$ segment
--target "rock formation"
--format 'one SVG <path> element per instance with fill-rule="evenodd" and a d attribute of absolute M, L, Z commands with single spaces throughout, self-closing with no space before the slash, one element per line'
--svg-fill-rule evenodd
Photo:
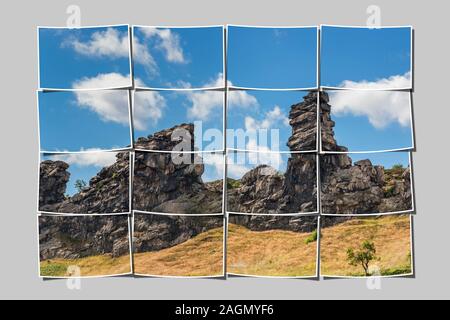
<path fill-rule="evenodd" d="M 213 228 L 223 227 L 223 216 L 212 216 L 208 217 L 194 216 L 195 217 L 183 216 L 153 215 L 135 213 L 134 221 L 133 250 L 135 253 L 156 251 L 177 245 L 184 242 L 197 235 Z"/>
<path fill-rule="evenodd" d="M 288 158 L 287 169 L 284 175 L 280 175 L 275 169 L 270 169 L 265 165 L 259 166 L 245 174 L 241 180 L 239 188 L 230 188 L 228 194 L 228 210 L 233 212 L 278 214 L 283 213 L 309 213 L 317 211 L 317 156 L 313 154 L 293 154 Z M 303 102 L 293 105 L 289 114 L 290 124 L 292 128 L 292 134 L 287 144 L 291 151 L 312 151 L 317 149 L 317 93 L 311 93 L 304 97 Z"/>
<path fill-rule="evenodd" d="M 253 231 L 280 230 L 286 230 L 296 232 L 311 232 L 317 229 L 318 225 L 318 218 L 313 216 L 284 216 L 280 215 L 276 216 L 259 215 L 255 216 L 247 215 L 230 215 L 230 222 L 236 224 L 244 226 L 248 228 Z"/>
<path fill-rule="evenodd" d="M 392 212 L 410 210 L 412 206 L 410 168 L 385 169 L 381 166 L 373 165 L 370 160 L 363 160 L 353 163 L 351 158 L 346 154 L 327 154 L 320 157 L 321 201 L 322 213 L 337 214 L 360 214 Z M 322 138 L 322 150 L 327 151 L 336 151 L 340 152 L 347 151 L 347 148 L 338 145 L 334 137 L 334 132 L 333 128 L 335 124 L 331 119 L 331 109 L 327 93 L 321 93 L 320 101 Z"/>
<path fill-rule="evenodd" d="M 62 161 L 45 161 L 40 164 L 40 200 L 39 207 L 41 211 L 49 212 L 68 213 L 121 213 L 130 211 L 129 204 L 129 152 L 122 152 L 117 154 L 117 159 L 115 163 L 108 167 L 103 168 L 100 172 L 89 181 L 89 186 L 80 192 L 71 197 L 65 198 L 64 194 L 69 175 L 66 171 L 70 166 Z M 58 168 L 48 173 L 50 169 L 54 167 Z M 53 201 L 56 195 L 60 201 Z M 54 186 L 56 190 L 51 191 Z"/>
<path fill-rule="evenodd" d="M 40 170 L 39 193 L 39 207 L 43 210 L 46 205 L 51 205 L 59 203 L 65 201 L 65 195 L 67 182 L 69 181 L 70 175 L 66 170 L 68 169 L 69 165 L 62 161 L 52 161 L 48 160 L 40 163 Z"/>
<path fill-rule="evenodd" d="M 76 259 L 89 256 L 109 254 L 113 257 L 117 257 L 129 254 L 130 238 L 128 224 L 129 217 L 125 215 L 111 216 L 98 216 L 43 216 L 39 217 L 39 233 L 40 255 L 40 260 L 57 259 Z"/>
<path fill-rule="evenodd" d="M 222 213 L 223 180 L 210 183 L 203 183 L 202 178 L 204 166 L 201 156 L 197 154 L 164 153 L 136 152 L 134 166 L 134 210 L 152 212 L 175 213 L 189 214 Z M 184 132 L 189 138 L 193 137 L 195 127 L 191 124 L 183 124 L 148 137 L 138 139 L 136 148 L 146 150 L 152 148 L 159 150 L 172 150 L 174 143 L 172 139 L 174 132 Z M 190 138 L 192 151 L 194 140 Z"/>
<path fill-rule="evenodd" d="M 170 151 L 181 142 L 182 137 L 193 137 L 194 129 L 192 124 L 183 124 L 137 140 L 134 167 L 133 195 L 134 209 L 155 212 L 197 214 L 220 213 L 222 209 L 222 180 L 204 184 L 201 177 L 204 171 L 204 166 L 199 155 L 182 155 L 141 151 L 153 149 Z M 263 216 L 231 216 L 230 221 L 258 231 L 277 228 L 288 230 L 309 232 L 316 228 L 317 218 L 313 216 L 288 216 L 277 219 L 262 214 L 310 212 L 317 212 L 317 156 L 313 152 L 290 155 L 284 175 L 267 166 L 260 166 L 248 172 L 238 181 L 228 180 L 228 210 L 235 212 L 259 213 Z M 347 154 L 327 154 L 320 156 L 321 204 L 323 213 L 342 214 L 357 214 L 400 211 L 412 209 L 410 169 L 397 167 L 389 169 L 374 165 L 368 159 L 354 163 Z M 69 178 L 68 165 L 63 162 L 45 161 L 41 163 L 39 207 L 44 211 L 78 213 L 111 213 L 128 211 L 129 153 L 119 153 L 114 164 L 101 170 L 89 183 L 87 188 L 74 196 L 66 199 L 64 195 L 66 184 Z M 46 217 L 43 221 L 41 244 L 43 257 L 62 256 L 73 257 L 77 249 L 86 254 L 105 252 L 122 252 L 123 242 L 118 243 L 112 238 L 115 233 L 109 222 L 93 225 L 95 218 L 66 217 L 62 218 Z M 305 96 L 303 102 L 293 105 L 289 116 L 293 134 L 287 143 L 291 151 L 306 150 L 315 150 L 317 145 L 317 103 L 320 103 L 321 146 L 324 151 L 348 151 L 345 147 L 338 145 L 334 137 L 334 123 L 331 117 L 331 107 L 326 93 L 312 92 Z M 217 218 L 175 217 L 145 215 L 136 215 L 135 243 L 137 252 L 155 250 L 178 244 L 201 232 L 219 225 Z M 68 243 L 69 249 L 65 248 L 64 236 L 53 239 L 52 234 L 73 234 L 75 239 L 93 237 L 95 245 L 76 247 L 77 241 Z M 335 218 L 337 224 L 347 218 Z M 111 217 L 105 217 L 105 221 L 113 221 Z M 191 151 L 194 139 L 191 139 Z M 99 245 L 104 240 L 105 246 Z"/>

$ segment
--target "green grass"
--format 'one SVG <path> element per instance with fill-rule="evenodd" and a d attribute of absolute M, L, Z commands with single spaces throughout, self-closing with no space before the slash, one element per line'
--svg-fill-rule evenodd
<path fill-rule="evenodd" d="M 317 241 L 318 237 L 318 234 L 317 229 L 313 231 L 310 236 L 305 239 L 305 244 L 309 244 Z"/>
<path fill-rule="evenodd" d="M 347 249 L 358 249 L 363 241 L 370 241 L 375 244 L 377 261 L 373 261 L 369 266 L 379 268 L 381 275 L 394 275 L 411 273 L 411 244 L 410 223 L 409 216 L 405 215 L 398 216 L 388 216 L 377 218 L 363 218 L 353 219 L 331 227 L 325 228 L 321 230 L 321 264 L 322 274 L 330 276 L 364 276 L 364 271 L 361 266 L 353 266 L 348 263 L 347 256 Z"/>
<path fill-rule="evenodd" d="M 113 258 L 109 255 L 101 255 L 97 256 L 93 256 L 77 259 L 55 259 L 45 260 L 40 262 L 40 272 L 42 277 L 59 277 L 72 276 L 68 272 L 69 266 L 74 266 L 80 268 L 80 276 L 102 276 L 128 273 L 131 271 L 130 260 L 130 256 L 124 256 L 116 258 Z"/>
<path fill-rule="evenodd" d="M 241 187 L 241 183 L 240 180 L 236 180 L 231 178 L 227 178 L 227 188 L 231 190 L 232 189 L 240 188 Z"/>

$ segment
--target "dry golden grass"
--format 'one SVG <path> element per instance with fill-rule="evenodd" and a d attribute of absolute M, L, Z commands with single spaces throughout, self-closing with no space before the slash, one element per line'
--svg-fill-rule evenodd
<path fill-rule="evenodd" d="M 168 276 L 218 276 L 223 275 L 223 228 L 216 228 L 203 233 L 185 242 L 173 247 L 154 252 L 138 253 L 134 255 L 134 265 L 135 273 L 145 275 Z"/>
<path fill-rule="evenodd" d="M 347 261 L 347 248 L 357 249 L 366 240 L 374 242 L 379 260 L 372 262 L 371 266 L 379 266 L 383 275 L 404 274 L 411 272 L 411 241 L 409 216 L 387 216 L 378 218 L 363 218 L 351 220 L 335 226 L 321 229 L 321 269 L 323 275 L 336 276 L 359 276 L 364 275 L 361 267 L 349 265 Z M 307 243 L 307 239 L 311 237 L 311 233 L 300 233 L 277 230 L 255 232 L 241 226 L 230 224 L 228 243 L 228 272 L 249 275 L 299 277 L 316 275 L 317 242 Z M 179 245 L 155 252 L 139 253 L 134 255 L 135 272 L 139 274 L 162 276 L 217 276 L 223 274 L 223 228 L 217 228 L 203 233 Z M 55 259 L 44 261 L 40 264 L 42 276 L 69 276 L 66 269 L 70 266 L 78 266 L 81 270 L 81 276 L 99 276 L 130 273 L 129 256 L 115 258 L 105 255 L 73 260 Z"/>
<path fill-rule="evenodd" d="M 99 256 L 94 256 L 78 259 L 54 259 L 42 261 L 40 264 L 41 276 L 46 277 L 61 277 L 74 276 L 68 273 L 69 266 L 75 266 L 80 268 L 81 276 L 104 276 L 131 273 L 130 256 L 125 256 L 114 258 L 108 255 L 101 255 Z"/>
<path fill-rule="evenodd" d="M 344 223 L 331 227 L 322 229 L 321 234 L 321 274 L 331 276 L 363 276 L 364 274 L 362 267 L 349 265 L 347 261 L 347 251 L 349 248 L 358 249 L 363 241 L 367 240 L 373 242 L 377 251 L 376 255 L 380 260 L 374 261 L 369 265 L 379 267 L 382 275 L 406 274 L 411 272 L 411 246 L 410 223 L 409 216 L 404 216 L 387 216 L 376 218 L 362 218 L 348 221 Z"/>
<path fill-rule="evenodd" d="M 310 233 L 299 233 L 287 231 L 275 230 L 256 232 L 241 226 L 230 224 L 229 228 L 228 249 L 228 271 L 232 273 L 249 275 L 272 276 L 300 277 L 316 275 L 317 246 L 317 242 L 306 243 L 306 239 L 310 236 Z"/>

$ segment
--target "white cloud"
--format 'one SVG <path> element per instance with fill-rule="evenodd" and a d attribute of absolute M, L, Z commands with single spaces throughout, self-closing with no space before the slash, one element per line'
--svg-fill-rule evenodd
<path fill-rule="evenodd" d="M 109 121 L 129 126 L 129 120 L 128 91 L 118 91 L 109 90 L 107 91 L 78 91 L 74 93 L 76 97 L 78 106 L 88 109 L 98 114 L 103 121 Z M 134 115 L 134 127 L 138 130 L 146 130 L 149 121 L 155 123 L 162 117 L 166 102 L 164 98 L 157 91 L 137 92 L 135 96 Z M 82 89 L 96 87 L 114 87 L 130 78 L 113 72 L 108 74 L 101 74 L 95 77 L 89 78 L 84 78 L 74 83 L 73 88 L 78 89 Z M 135 79 L 136 85 L 142 85 L 141 79 Z"/>
<path fill-rule="evenodd" d="M 96 151 L 100 151 L 100 149 L 86 149 L 85 151 L 92 151 L 88 153 L 77 153 L 63 154 L 53 155 L 48 158 L 54 161 L 63 161 L 71 165 L 77 165 L 81 167 L 93 166 L 98 167 L 106 167 L 112 165 L 116 160 L 116 153 L 110 152 L 94 152 Z"/>
<path fill-rule="evenodd" d="M 255 96 L 249 94 L 245 91 L 238 90 L 236 91 L 230 91 L 228 97 L 228 101 L 230 108 L 243 108 L 256 107 L 258 106 L 258 102 Z"/>
<path fill-rule="evenodd" d="M 73 48 L 78 53 L 85 56 L 102 58 L 106 57 L 115 58 L 129 58 L 129 41 L 127 32 L 119 32 L 117 29 L 109 28 L 103 31 L 94 32 L 91 37 L 87 42 L 83 42 L 76 38 L 70 38 L 63 43 L 63 46 L 67 46 Z"/>
<path fill-rule="evenodd" d="M 260 129 L 277 129 L 281 126 L 289 126 L 289 120 L 287 116 L 283 113 L 280 107 L 276 105 L 272 110 L 268 111 L 263 119 L 259 121 L 249 116 L 245 117 L 245 129 L 249 132 L 255 132 Z"/>
<path fill-rule="evenodd" d="M 213 168 L 214 174 L 210 173 L 208 177 L 207 178 L 206 176 L 207 180 L 211 180 L 222 179 L 222 178 L 224 174 L 224 156 L 221 154 L 206 153 L 201 155 L 203 163 L 206 166 L 210 166 Z"/>
<path fill-rule="evenodd" d="M 129 58 L 129 53 L 130 55 L 128 32 L 120 32 L 116 29 L 112 28 L 108 28 L 107 30 L 93 33 L 90 39 L 84 42 L 74 37 L 67 39 L 63 44 L 63 46 L 72 48 L 79 54 L 89 57 L 102 58 Z M 133 50 L 133 54 L 134 62 L 145 66 L 150 75 L 154 75 L 158 74 L 158 67 L 153 57 L 146 46 L 136 37 L 134 37 Z"/>
<path fill-rule="evenodd" d="M 186 92 L 186 95 L 191 105 L 188 110 L 188 117 L 192 119 L 207 120 L 214 111 L 222 112 L 224 105 L 224 93 L 217 91 L 200 91 L 196 92 L 192 91 L 193 92 Z"/>
<path fill-rule="evenodd" d="M 147 129 L 150 121 L 154 125 L 161 119 L 163 115 L 163 111 L 166 107 L 166 100 L 162 95 L 155 91 L 141 91 L 135 93 L 134 107 L 133 114 L 133 122 L 135 129 L 143 131 Z M 143 85 L 142 80 L 136 79 L 135 81 L 137 85 Z"/>
<path fill-rule="evenodd" d="M 335 91 L 330 94 L 330 103 L 332 106 L 331 110 L 334 116 L 344 116 L 348 114 L 356 116 L 365 116 L 374 127 L 378 129 L 382 129 L 391 124 L 396 123 L 404 127 L 409 126 L 411 121 L 410 106 L 410 95 L 408 92 L 396 91 Z M 398 84 L 406 84 L 408 75 L 401 77 L 399 76 L 388 79 L 383 79 L 376 83 L 371 83 L 364 88 L 378 88 L 387 84 L 394 82 Z"/>
<path fill-rule="evenodd" d="M 147 46 L 141 42 L 137 36 L 135 36 L 133 42 L 133 53 L 134 63 L 143 65 L 147 71 L 149 76 L 154 76 L 159 73 L 159 69 L 157 64 L 154 58 L 149 51 Z"/>
<path fill-rule="evenodd" d="M 338 86 L 343 88 L 366 89 L 400 89 L 409 88 L 411 85 L 411 74 L 412 73 L 408 72 L 403 75 L 395 75 L 388 78 L 384 78 L 374 81 L 369 81 L 365 80 L 358 82 L 347 80 L 344 81 Z"/>
<path fill-rule="evenodd" d="M 165 57 L 167 61 L 174 63 L 186 63 L 183 50 L 180 44 L 180 39 L 179 35 L 175 33 L 168 29 L 148 28 L 142 28 L 141 31 L 147 39 L 155 38 L 156 42 L 155 48 L 164 52 Z"/>
<path fill-rule="evenodd" d="M 289 119 L 283 113 L 279 106 L 274 106 L 274 108 L 266 113 L 264 118 L 262 120 L 258 120 L 254 118 L 249 116 L 245 117 L 245 130 L 249 137 L 249 140 L 246 147 L 247 150 L 269 151 L 272 149 L 267 145 L 262 145 L 265 141 L 257 141 L 258 138 L 263 138 L 260 136 L 264 133 L 265 134 L 269 134 L 273 137 L 271 130 L 279 130 L 283 126 L 289 126 Z M 275 141 L 271 141 L 273 147 L 280 147 L 275 145 L 274 146 Z M 262 130 L 269 130 L 266 132 L 260 131 Z M 275 137 L 279 137 L 278 133 Z M 269 143 L 269 140 L 264 143 Z"/>
<path fill-rule="evenodd" d="M 222 92 L 216 91 L 190 91 L 185 93 L 191 104 L 188 110 L 188 117 L 193 119 L 206 120 L 213 112 L 222 110 L 224 106 L 224 96 Z M 258 106 L 257 98 L 244 91 L 230 91 L 228 97 L 228 102 L 230 106 L 245 108 L 253 106 Z M 205 87 L 212 88 L 223 87 L 224 83 L 223 74 L 219 73 L 215 79 L 205 84 Z M 192 86 L 185 82 L 184 87 L 188 88 Z"/>

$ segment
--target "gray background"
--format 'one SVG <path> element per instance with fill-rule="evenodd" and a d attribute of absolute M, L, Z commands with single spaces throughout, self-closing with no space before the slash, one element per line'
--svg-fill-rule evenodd
<path fill-rule="evenodd" d="M 247 299 L 366 298 L 449 298 L 449 236 L 450 214 L 448 210 L 448 149 L 450 108 L 446 94 L 448 90 L 449 54 L 448 16 L 450 7 L 447 1 L 318 1 L 206 0 L 175 1 L 171 0 L 123 1 L 31 1 L 17 0 L 3 3 L 1 11 L 1 69 L 2 104 L 0 108 L 2 154 L 0 158 L 2 218 L 0 222 L 0 298 L 137 298 L 184 299 L 221 298 Z M 416 134 L 418 149 L 414 156 L 417 215 L 415 219 L 416 279 L 382 279 L 382 290 L 367 290 L 365 279 L 320 281 L 259 279 L 199 280 L 113 278 L 82 280 L 81 290 L 68 290 L 65 281 L 41 281 L 37 275 L 36 200 L 38 151 L 35 91 L 37 84 L 36 25 L 66 26 L 66 7 L 71 4 L 80 5 L 82 12 L 82 25 L 95 25 L 124 23 L 148 25 L 193 25 L 216 24 L 294 25 L 340 24 L 345 25 L 366 25 L 366 7 L 375 3 L 382 8 L 382 25 L 413 25 L 416 31 L 415 58 L 415 90 L 414 99 Z"/>

